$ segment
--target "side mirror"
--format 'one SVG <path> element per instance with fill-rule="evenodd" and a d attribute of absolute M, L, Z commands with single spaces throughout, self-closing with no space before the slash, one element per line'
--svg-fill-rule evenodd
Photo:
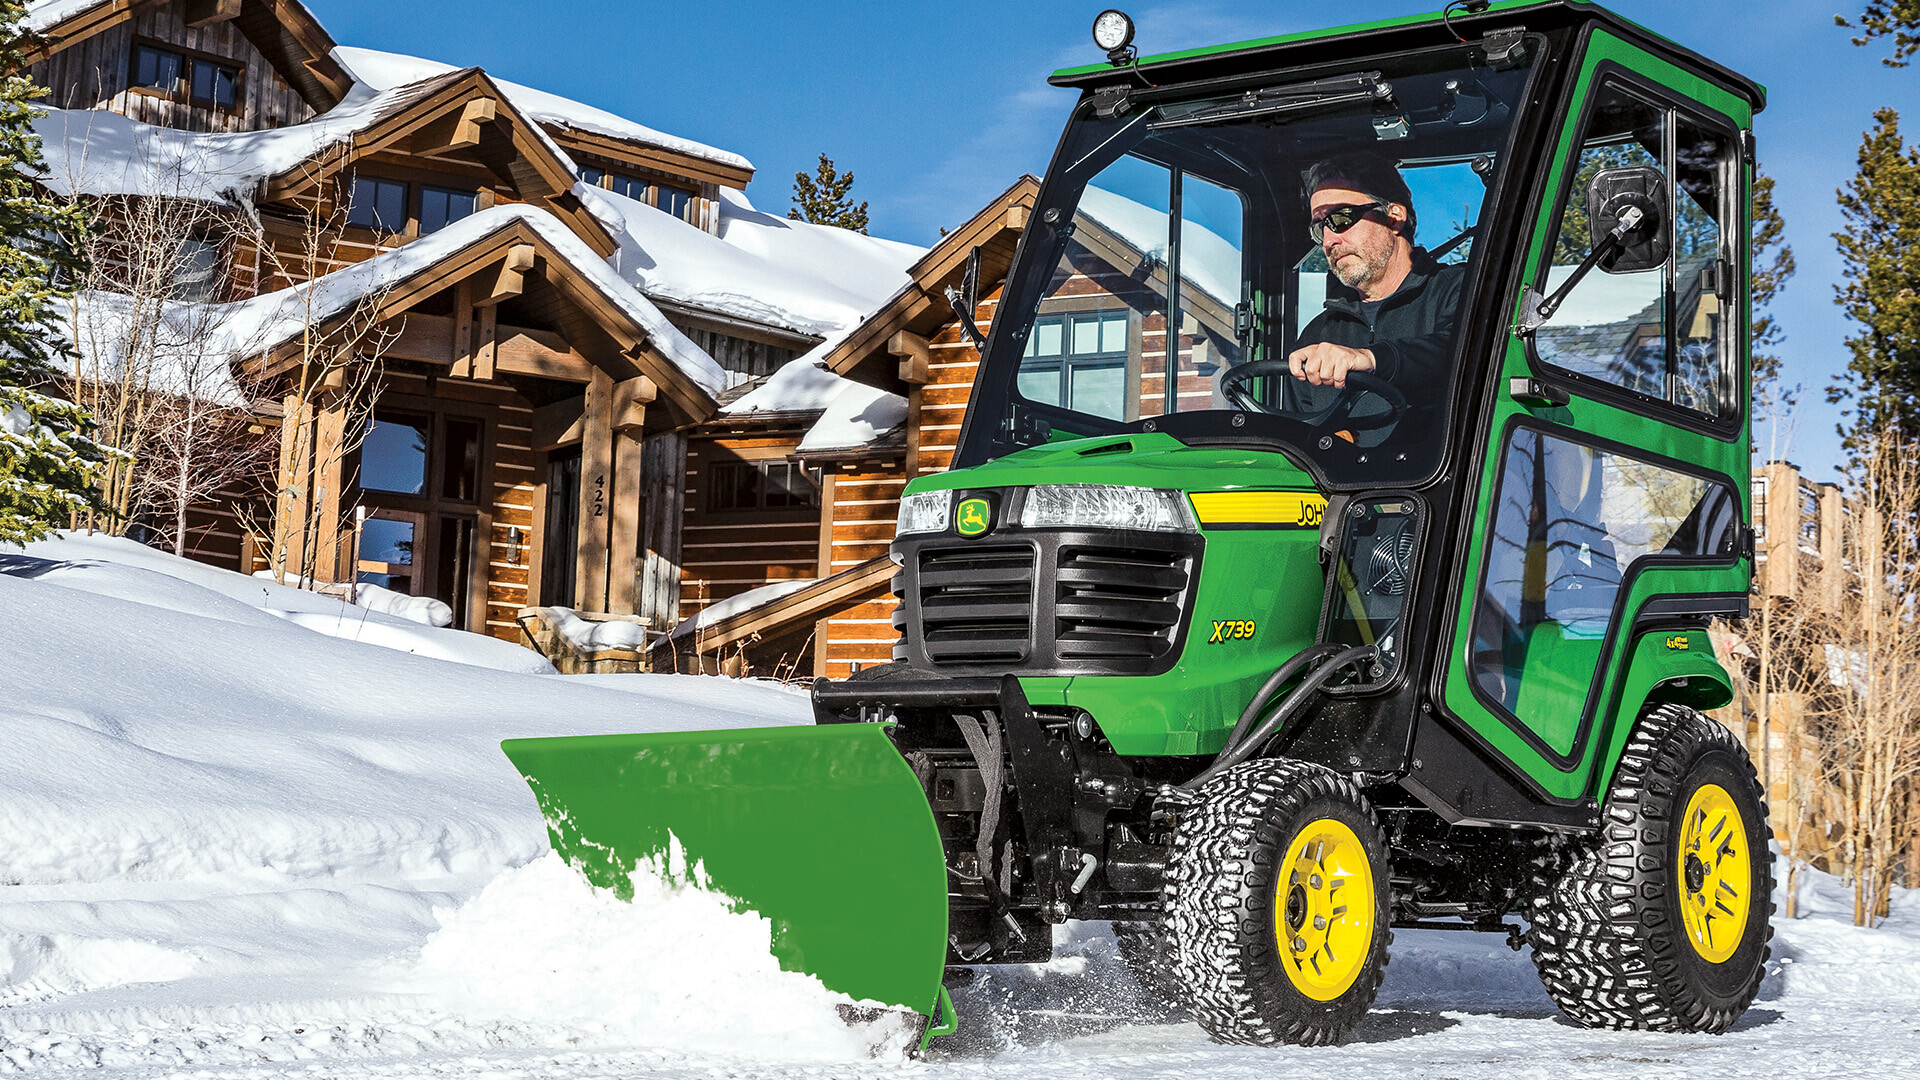
<path fill-rule="evenodd" d="M 1618 227 L 1629 208 L 1640 211 L 1639 222 L 1622 234 L 1611 255 L 1600 260 L 1599 268 L 1608 274 L 1624 274 L 1647 270 L 1665 264 L 1670 254 L 1672 239 L 1666 177 L 1656 168 L 1645 166 L 1601 170 L 1590 181 L 1586 195 L 1589 235 L 1595 244 Z"/>

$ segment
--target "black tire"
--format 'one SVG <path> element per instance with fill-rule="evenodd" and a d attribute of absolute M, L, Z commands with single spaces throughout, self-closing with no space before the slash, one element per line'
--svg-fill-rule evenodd
<path fill-rule="evenodd" d="M 1175 958 L 1163 926 L 1158 923 L 1115 921 L 1113 927 L 1118 954 L 1127 969 L 1151 999 L 1168 1006 L 1183 1006 L 1186 1000 L 1175 967 Z"/>
<path fill-rule="evenodd" d="M 1683 705 L 1653 704 L 1643 713 L 1624 749 L 1607 795 L 1602 837 L 1576 847 L 1559 875 L 1532 903 L 1530 938 L 1538 971 L 1550 996 L 1571 1019 L 1586 1027 L 1720 1033 L 1740 1018 L 1756 996 L 1770 950 L 1773 879 L 1764 793 L 1743 747 L 1725 727 Z M 1689 932 L 1688 911 L 1700 912 L 1704 887 L 1689 891 L 1703 866 L 1688 850 L 1686 814 L 1697 798 L 1715 800 L 1715 786 L 1739 813 L 1741 828 L 1730 828 L 1709 857 L 1733 858 L 1733 833 L 1744 832 L 1748 872 L 1731 863 L 1728 873 L 1749 879 L 1741 923 L 1721 922 L 1722 942 L 1698 944 Z M 1721 960 L 1708 954 L 1728 950 Z"/>
<path fill-rule="evenodd" d="M 1178 984 L 1195 1018 L 1214 1039 L 1224 1043 L 1321 1045 L 1339 1042 L 1364 1017 L 1378 990 L 1388 958 L 1390 896 L 1385 843 L 1368 804 L 1350 781 L 1323 767 L 1295 761 L 1263 760 L 1241 764 L 1210 781 L 1180 813 L 1166 889 L 1167 923 Z M 1313 857 L 1312 837 L 1330 834 L 1339 836 L 1333 851 L 1347 851 L 1346 874 L 1311 875 Z M 1333 924 L 1316 923 L 1327 951 L 1310 940 L 1306 913 L 1331 912 Z M 1357 895 L 1361 883 L 1371 892 L 1371 905 L 1326 907 Z M 1347 941 L 1365 941 L 1364 951 L 1343 946 L 1338 958 L 1331 952 L 1336 932 Z M 1302 900 L 1304 884 L 1293 876 L 1307 866 L 1315 899 Z M 1315 977 L 1329 980 L 1314 997 L 1301 988 Z M 1307 844 L 1300 863 L 1287 864 L 1297 839 Z M 1326 970 L 1309 973 L 1302 964 L 1317 964 L 1327 956 Z M 1284 945 L 1278 931 L 1283 925 L 1293 937 Z M 1364 867 L 1366 882 L 1354 881 Z"/>

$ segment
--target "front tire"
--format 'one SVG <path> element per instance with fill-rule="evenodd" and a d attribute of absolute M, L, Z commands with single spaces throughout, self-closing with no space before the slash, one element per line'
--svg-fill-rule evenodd
<path fill-rule="evenodd" d="M 1720 1033 L 1746 1012 L 1757 993 L 1770 947 L 1773 881 L 1764 795 L 1745 751 L 1726 728 L 1686 706 L 1655 703 L 1644 712 L 1622 754 L 1607 796 L 1603 836 L 1576 849 L 1568 866 L 1533 903 L 1530 936 L 1537 968 L 1548 993 L 1569 1017 L 1583 1026 Z"/>
<path fill-rule="evenodd" d="M 1365 1016 L 1383 979 L 1389 941 L 1389 889 L 1384 839 L 1366 801 L 1349 781 L 1324 767 L 1294 761 L 1264 760 L 1240 764 L 1209 782 L 1180 814 L 1167 887 L 1167 923 L 1176 974 L 1194 1017 L 1213 1038 L 1224 1043 L 1322 1045 L 1340 1041 Z"/>

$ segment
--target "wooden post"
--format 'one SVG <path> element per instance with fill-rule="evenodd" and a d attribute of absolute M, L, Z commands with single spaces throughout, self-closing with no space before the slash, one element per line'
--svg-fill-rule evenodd
<path fill-rule="evenodd" d="M 832 575 L 833 569 L 834 506 L 837 486 L 837 474 L 827 470 L 822 477 L 820 519 L 816 579 L 822 580 Z M 824 618 L 815 622 L 814 637 L 814 675 L 821 678 L 827 676 L 827 666 L 830 622 Z"/>
<path fill-rule="evenodd" d="M 932 381 L 930 344 L 925 337 L 903 330 L 893 334 L 888 346 L 889 353 L 899 359 L 899 378 L 908 385 L 907 404 L 907 424 L 904 475 L 909 481 L 919 474 L 920 430 L 924 386 Z"/>
<path fill-rule="evenodd" d="M 455 287 L 452 344 L 452 376 L 458 378 L 471 377 L 474 333 L 473 319 L 472 286 L 469 279 L 460 281 Z"/>
<path fill-rule="evenodd" d="M 586 391 L 582 451 L 575 608 L 588 611 L 605 611 L 608 597 L 608 552 L 614 460 L 612 413 L 614 382 L 604 371 L 596 370 Z"/>
<path fill-rule="evenodd" d="M 314 440 L 312 511 L 316 520 L 314 571 L 314 580 L 331 583 L 341 580 L 341 549 L 340 542 L 346 432 L 346 411 L 337 402 L 322 406 L 316 417 Z M 347 580 L 353 580 L 354 574 L 350 569 Z"/>
<path fill-rule="evenodd" d="M 472 377 L 478 380 L 490 381 L 494 379 L 498 353 L 497 306 L 488 305 L 479 309 L 479 315 L 472 370 Z"/>
<path fill-rule="evenodd" d="M 275 531 L 279 542 L 272 557 L 283 560 L 272 569 L 281 574 L 291 572 L 298 576 L 304 563 L 312 457 L 312 406 L 297 394 L 288 394 L 283 400 L 280 459 L 276 490 Z"/>
<path fill-rule="evenodd" d="M 687 462 L 687 437 L 684 430 L 647 436 L 644 445 L 641 552 L 643 556 L 641 593 L 636 613 L 647 617 L 655 630 L 668 629 L 678 621 L 681 558 Z"/>
<path fill-rule="evenodd" d="M 644 426 L 647 405 L 656 398 L 657 390 L 649 378 L 642 376 L 613 385 L 610 424 L 615 432 L 608 574 L 608 612 L 629 615 L 638 612 L 640 577 L 643 565 L 642 544 L 642 514 L 644 498 Z"/>

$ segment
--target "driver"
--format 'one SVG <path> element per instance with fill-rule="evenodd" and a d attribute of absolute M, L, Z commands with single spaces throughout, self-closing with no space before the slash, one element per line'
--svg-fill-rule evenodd
<path fill-rule="evenodd" d="M 1345 385 L 1349 372 L 1369 372 L 1389 381 L 1415 402 L 1443 391 L 1465 275 L 1464 264 L 1441 265 L 1414 243 L 1417 220 L 1408 186 L 1393 163 L 1370 153 L 1356 151 L 1315 164 L 1306 174 L 1311 236 L 1320 244 L 1338 284 L 1330 282 L 1324 310 L 1306 326 L 1289 358 L 1296 407 L 1308 412 L 1326 407 Z M 1355 410 L 1356 417 L 1370 413 L 1365 405 Z"/>

